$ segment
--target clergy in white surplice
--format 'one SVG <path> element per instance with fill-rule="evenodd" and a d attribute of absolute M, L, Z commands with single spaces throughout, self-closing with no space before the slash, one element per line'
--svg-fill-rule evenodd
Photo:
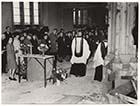
<path fill-rule="evenodd" d="M 75 37 L 72 42 L 72 47 L 71 45 L 72 53 L 71 62 L 72 64 L 70 74 L 75 75 L 77 77 L 81 77 L 86 75 L 86 67 L 87 61 L 91 52 L 90 52 L 88 43 L 87 42 L 83 37 L 82 31 L 80 30 L 79 30 L 77 35 Z"/>
<path fill-rule="evenodd" d="M 93 62 L 93 66 L 95 69 L 95 73 L 94 80 L 101 81 L 102 81 L 103 75 L 103 69 L 104 63 L 104 59 L 107 53 L 107 41 L 106 41 L 102 39 L 99 43 L 94 55 Z"/>

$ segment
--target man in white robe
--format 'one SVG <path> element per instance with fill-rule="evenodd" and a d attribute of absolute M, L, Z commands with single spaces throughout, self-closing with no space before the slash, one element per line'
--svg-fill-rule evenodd
<path fill-rule="evenodd" d="M 79 31 L 77 36 L 73 39 L 72 44 L 72 48 L 71 46 L 72 51 L 72 55 L 71 60 L 72 65 L 70 73 L 71 74 L 75 75 L 77 77 L 81 77 L 86 75 L 86 68 L 87 60 L 89 57 L 90 53 L 89 46 L 87 42 L 82 36 L 82 31 Z"/>

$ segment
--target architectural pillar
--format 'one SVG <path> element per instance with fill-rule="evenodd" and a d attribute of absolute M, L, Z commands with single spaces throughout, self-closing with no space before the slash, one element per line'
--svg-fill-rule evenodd
<path fill-rule="evenodd" d="M 110 4 L 109 3 L 107 9 L 108 7 L 108 25 L 109 23 L 108 32 L 108 54 L 107 52 L 108 56 L 111 52 L 111 33 L 112 25 L 111 27 L 112 23 L 111 25 L 112 19 L 112 5 Z"/>
<path fill-rule="evenodd" d="M 121 41 L 120 43 L 120 38 L 121 34 L 120 36 L 121 24 L 121 5 L 120 4 L 122 3 L 117 3 L 116 6 L 116 15 L 115 13 L 116 18 L 115 23 L 116 21 L 115 25 L 115 29 L 116 27 L 114 34 L 115 32 L 115 57 L 114 62 L 116 63 L 120 63 L 120 61 L 119 52 L 120 52 L 119 49 Z"/>
<path fill-rule="evenodd" d="M 126 8 L 127 10 L 127 4 L 125 3 L 121 3 L 119 4 L 120 6 L 120 15 L 121 13 L 120 17 L 120 21 L 119 21 L 121 29 L 120 27 L 120 31 L 119 35 L 120 33 L 119 38 L 120 42 L 119 43 L 119 56 L 121 60 L 121 62 L 125 63 L 123 62 L 129 62 L 126 56 L 126 40 L 127 36 L 126 33 L 127 29 L 126 31 L 127 27 L 127 13 L 126 15 L 127 11 Z"/>
<path fill-rule="evenodd" d="M 116 4 L 114 3 L 108 3 L 107 7 L 108 9 L 108 25 L 109 23 L 108 32 L 108 50 L 107 55 L 105 59 L 105 63 L 106 65 L 114 58 L 115 48 L 115 26 L 116 20 L 115 22 L 116 18 L 116 11 L 115 7 L 116 9 Z"/>
<path fill-rule="evenodd" d="M 131 58 L 135 57 L 136 49 L 134 44 L 133 43 L 132 28 L 133 30 L 135 17 L 135 13 L 134 9 L 135 5 L 134 3 L 118 3 L 118 7 L 120 8 L 120 21 L 116 22 L 121 24 L 118 26 L 120 27 L 120 31 L 118 31 L 119 33 L 119 42 L 115 45 L 119 45 L 118 47 L 119 50 L 117 54 L 118 54 L 120 58 L 122 63 L 129 63 L 131 59 Z M 116 35 L 117 37 L 117 34 Z"/>
<path fill-rule="evenodd" d="M 135 3 L 123 3 L 119 2 L 121 3 L 109 3 L 109 19 L 108 38 L 108 55 L 107 55 L 105 60 L 106 70 L 110 70 L 113 72 L 115 72 L 115 87 L 125 83 L 127 81 L 121 79 L 121 76 L 131 76 L 137 73 L 137 62 L 131 61 L 134 60 L 134 59 L 136 51 L 136 48 L 134 44 L 132 43 L 134 42 L 132 34 L 132 30 L 134 26 L 135 16 L 135 6 L 137 6 L 137 4 Z M 110 61 L 109 58 L 112 53 L 114 55 Z"/>
<path fill-rule="evenodd" d="M 136 14 L 135 7 L 138 6 L 137 3 L 129 3 L 129 12 L 130 16 L 129 21 L 129 30 L 128 31 L 129 35 L 129 39 L 128 46 L 129 44 L 128 48 L 129 52 L 128 52 L 130 56 L 131 54 L 131 60 L 129 61 L 134 62 L 136 62 L 137 61 L 136 56 L 136 45 L 134 45 L 134 39 L 132 33 L 132 29 L 134 28 L 135 24 Z"/>

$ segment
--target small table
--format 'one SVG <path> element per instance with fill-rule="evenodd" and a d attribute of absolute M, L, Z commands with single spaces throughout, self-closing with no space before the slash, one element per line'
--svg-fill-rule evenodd
<path fill-rule="evenodd" d="M 19 84 L 21 81 L 21 77 L 20 73 L 21 69 L 20 70 L 21 62 L 20 64 L 21 60 L 20 62 L 21 58 L 33 58 L 40 64 L 44 71 L 44 87 L 46 87 L 47 83 L 46 79 L 47 81 L 46 76 L 46 60 L 50 61 L 49 60 L 51 57 L 53 59 L 53 63 L 52 64 L 54 69 L 54 60 L 55 62 L 54 58 L 55 59 L 53 55 L 44 55 L 44 56 L 37 54 L 28 54 L 26 55 L 18 55 L 18 62 L 19 66 L 18 75 L 19 79 L 18 77 Z M 38 60 L 39 59 L 43 59 L 43 64 Z"/>

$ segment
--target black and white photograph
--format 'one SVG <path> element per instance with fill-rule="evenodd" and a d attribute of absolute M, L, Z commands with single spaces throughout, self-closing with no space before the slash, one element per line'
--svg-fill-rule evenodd
<path fill-rule="evenodd" d="M 138 51 L 139 49 L 138 42 L 139 2 L 108 2 L 76 1 L 41 1 L 37 0 L 31 1 L 3 1 L 1 3 L 1 75 L 1 104 L 75 104 L 138 104 Z"/>

